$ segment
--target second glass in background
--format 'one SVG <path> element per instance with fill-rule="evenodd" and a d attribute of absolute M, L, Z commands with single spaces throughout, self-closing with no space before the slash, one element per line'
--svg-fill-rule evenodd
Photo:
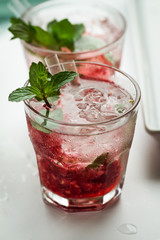
<path fill-rule="evenodd" d="M 82 60 L 101 63 L 113 66 L 119 68 L 121 60 L 124 38 L 126 27 L 126 22 L 122 14 L 115 9 L 109 6 L 103 2 L 95 3 L 90 0 L 85 0 L 80 1 L 68 0 L 65 1 L 61 0 L 56 0 L 52 1 L 47 1 L 33 7 L 27 11 L 23 14 L 22 18 L 25 22 L 29 22 L 33 25 L 41 26 L 45 30 L 47 23 L 55 19 L 59 21 L 65 18 L 69 19 L 72 24 L 83 23 L 85 26 L 85 31 L 81 39 L 76 42 L 74 52 L 69 52 L 64 49 L 64 51 L 56 51 L 44 48 L 37 47 L 31 44 L 21 41 L 24 49 L 27 65 L 30 66 L 32 62 L 36 62 L 41 61 L 44 63 L 44 58 L 50 55 L 57 54 L 61 62 L 69 60 Z"/>

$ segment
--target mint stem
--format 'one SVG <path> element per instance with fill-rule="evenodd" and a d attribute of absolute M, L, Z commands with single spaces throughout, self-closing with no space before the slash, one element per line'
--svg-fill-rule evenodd
<path fill-rule="evenodd" d="M 43 98 L 46 104 L 50 109 L 51 107 L 51 106 L 46 97 L 43 95 Z"/>
<path fill-rule="evenodd" d="M 48 119 L 44 119 L 43 123 L 40 125 L 45 126 L 46 126 L 47 122 L 47 120 Z M 47 109 L 46 113 L 46 117 L 48 118 L 49 114 L 49 110 Z"/>

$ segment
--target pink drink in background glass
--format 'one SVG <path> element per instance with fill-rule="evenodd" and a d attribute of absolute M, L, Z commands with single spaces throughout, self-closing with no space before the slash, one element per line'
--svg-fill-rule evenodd
<path fill-rule="evenodd" d="M 89 0 L 83 0 L 78 2 L 73 0 L 68 0 L 64 1 L 60 0 L 53 1 L 47 1 L 29 9 L 26 13 L 23 14 L 22 18 L 25 22 L 29 22 L 34 25 L 41 26 L 44 30 L 48 22 L 52 21 L 54 19 L 61 20 L 67 17 L 72 24 L 81 23 L 85 24 L 85 31 L 81 39 L 76 42 L 75 47 L 75 51 L 71 52 L 63 48 L 62 51 L 55 51 L 44 48 L 37 47 L 23 41 L 22 42 L 26 59 L 28 66 L 30 66 L 32 62 L 36 62 L 41 61 L 44 63 L 44 58 L 50 55 L 57 54 L 59 59 L 63 62 L 69 60 L 83 60 L 93 62 L 97 62 L 105 64 L 114 66 L 119 68 L 121 59 L 124 36 L 126 28 L 126 23 L 124 18 L 118 11 L 102 2 L 96 4 Z"/>
<path fill-rule="evenodd" d="M 140 95 L 140 91 L 136 82 L 129 76 L 115 68 L 103 65 L 84 62 L 75 62 L 80 75 L 79 86 L 68 82 L 61 90 L 60 98 L 53 105 L 47 118 L 45 115 L 47 109 L 46 105 L 35 100 L 25 101 L 25 109 L 29 133 L 37 158 L 43 198 L 46 202 L 52 205 L 56 205 L 67 211 L 82 211 L 99 210 L 109 203 L 113 203 L 120 196 L 124 181 L 129 152 L 131 145 L 134 132 Z M 52 118 L 52 114 L 55 110 L 62 114 L 61 122 Z M 70 68 L 70 63 L 64 63 L 65 69 Z M 56 66 L 51 66 L 51 73 L 56 68 Z"/>

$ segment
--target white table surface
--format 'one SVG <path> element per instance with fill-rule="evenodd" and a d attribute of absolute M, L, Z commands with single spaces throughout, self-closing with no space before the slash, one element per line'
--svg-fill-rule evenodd
<path fill-rule="evenodd" d="M 16 104 L 7 101 L 8 94 L 17 87 L 23 86 L 24 81 L 28 78 L 28 74 L 24 60 L 22 49 L 18 40 L 10 41 L 10 34 L 3 28 L 0 38 L 0 74 L 1 78 L 0 83 L 0 107 L 1 111 L 0 118 L 0 240 L 77 240 L 81 239 L 86 240 L 160 240 L 160 144 L 151 136 L 145 131 L 141 106 L 138 116 L 135 134 L 129 158 L 126 177 L 121 199 L 114 205 L 100 212 L 92 213 L 86 213 L 68 214 L 59 209 L 50 207 L 44 204 L 41 197 L 40 187 L 35 156 L 28 134 L 25 119 L 23 107 L 23 103 Z M 125 3 L 125 1 L 119 1 L 117 6 L 121 10 L 128 20 L 128 27 L 121 68 L 131 75 L 138 81 L 138 78 L 135 66 L 135 61 L 130 30 L 130 24 Z M 123 224 L 133 224 L 137 230 L 132 234 L 125 234 L 120 232 L 119 227 Z"/>

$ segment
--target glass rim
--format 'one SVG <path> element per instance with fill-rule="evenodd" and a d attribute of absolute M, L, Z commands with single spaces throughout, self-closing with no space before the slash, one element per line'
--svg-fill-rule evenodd
<path fill-rule="evenodd" d="M 75 56 L 80 54 L 84 54 L 95 53 L 98 51 L 101 51 L 105 49 L 110 47 L 120 41 L 124 36 L 126 31 L 127 25 L 126 20 L 122 13 L 120 11 L 113 7 L 103 2 L 102 3 L 109 9 L 110 9 L 118 14 L 122 21 L 123 25 L 121 33 L 115 40 L 99 48 L 92 50 L 88 50 L 76 52 L 66 52 L 49 49 L 45 49 L 28 43 L 23 40 L 20 41 L 22 41 L 24 45 L 28 46 L 30 48 L 34 49 L 43 53 L 52 54 L 59 54 L 64 55 Z M 24 19 L 27 15 L 29 13 L 33 10 L 39 7 L 48 4 L 46 3 L 50 3 L 53 1 L 47 1 L 40 3 L 30 8 L 24 13 L 23 13 L 21 17 L 24 21 Z M 55 3 L 53 2 L 58 2 L 58 3 L 62 1 L 63 3 L 63 0 L 56 0 L 52 2 Z M 100 5 L 99 2 L 98 4 Z"/>
<path fill-rule="evenodd" d="M 119 70 L 119 69 L 105 64 L 101 64 L 92 62 L 82 61 L 75 61 L 75 64 L 88 64 L 100 66 L 103 66 L 115 71 L 118 72 L 124 76 L 129 79 L 129 80 L 133 85 L 136 91 L 136 96 L 133 104 L 131 108 L 129 108 L 126 112 L 121 114 L 121 115 L 108 120 L 97 122 L 99 121 L 92 123 L 72 123 L 55 120 L 51 118 L 47 117 L 36 110 L 28 103 L 29 101 L 30 100 L 25 100 L 23 101 L 26 106 L 32 111 L 45 119 L 47 119 L 52 122 L 61 125 L 75 127 L 86 127 L 98 125 L 109 124 L 115 124 L 113 123 L 123 118 L 131 113 L 138 105 L 140 101 L 141 97 L 141 91 L 139 86 L 137 82 L 128 74 L 123 71 Z M 29 82 L 29 80 L 27 80 L 24 85 L 25 86 L 27 86 Z M 72 62 L 66 62 L 62 64 L 69 64 Z M 56 63 L 55 65 L 51 65 L 50 68 L 54 66 L 56 66 Z"/>

